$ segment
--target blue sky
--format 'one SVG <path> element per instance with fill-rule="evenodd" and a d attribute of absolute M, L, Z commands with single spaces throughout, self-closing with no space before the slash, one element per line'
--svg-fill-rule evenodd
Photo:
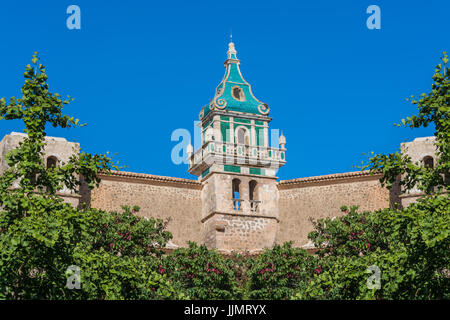
<path fill-rule="evenodd" d="M 191 178 L 186 165 L 174 165 L 171 160 L 171 151 L 176 143 L 171 141 L 171 133 L 178 128 L 186 128 L 192 132 L 201 107 L 209 102 L 224 73 L 224 63 L 231 28 L 244 76 L 258 99 L 268 103 L 271 109 L 272 128 L 282 129 L 287 139 L 287 164 L 278 173 L 280 179 L 286 179 L 357 170 L 351 166 L 360 164 L 367 152 L 387 153 L 397 150 L 401 142 L 433 134 L 433 128 L 414 130 L 394 127 L 393 123 L 417 111 L 404 98 L 430 91 L 434 66 L 440 62 L 441 51 L 449 51 L 450 2 L 445 0 L 411 1 L 326 1 L 322 0 L 308 1 L 131 1 L 16 1 L 3 1 L 0 5 L 0 97 L 19 96 L 25 68 L 35 50 L 39 51 L 43 63 L 47 68 L 51 90 L 75 98 L 65 111 L 88 124 L 83 128 L 64 130 L 48 129 L 48 135 L 61 136 L 80 143 L 85 151 L 94 153 L 117 152 L 115 159 L 128 166 L 127 171 Z M 81 9 L 81 30 L 69 30 L 66 26 L 66 7 L 76 3 Z M 366 26 L 366 8 L 373 3 L 381 8 L 381 30 L 369 30 Z M 0 121 L 0 136 L 23 129 L 20 122 Z"/>

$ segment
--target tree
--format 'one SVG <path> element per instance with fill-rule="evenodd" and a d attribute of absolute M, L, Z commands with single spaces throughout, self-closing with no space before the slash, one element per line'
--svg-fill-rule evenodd
<path fill-rule="evenodd" d="M 368 163 L 363 169 L 369 168 L 371 172 L 383 172 L 383 177 L 380 181 L 389 188 L 396 182 L 397 177 L 402 176 L 400 184 L 406 190 L 411 190 L 414 186 L 428 194 L 432 194 L 437 191 L 449 190 L 450 181 L 450 70 L 448 67 L 448 56 L 445 51 L 441 59 L 444 64 L 437 64 L 433 78 L 434 81 L 431 92 L 422 94 L 417 98 L 412 97 L 407 100 L 418 107 L 418 114 L 402 119 L 402 126 L 413 128 L 426 127 L 430 125 L 435 125 L 435 132 L 437 152 L 437 158 L 436 165 L 432 168 L 419 163 L 412 163 L 411 158 L 405 153 L 397 152 L 386 155 L 382 154 L 373 156 Z"/>
<path fill-rule="evenodd" d="M 165 277 L 146 267 L 158 251 L 172 236 L 165 229 L 166 224 L 159 220 L 137 218 L 127 206 L 122 213 L 110 213 L 89 208 L 75 209 L 55 194 L 64 187 L 77 193 L 81 176 L 90 189 L 99 184 L 98 172 L 108 173 L 113 169 L 119 169 L 113 163 L 111 158 L 105 155 L 95 155 L 83 152 L 73 154 L 67 163 L 61 163 L 54 167 L 46 168 L 44 161 L 46 126 L 65 128 L 81 126 L 78 120 L 63 114 L 63 107 L 70 102 L 70 98 L 62 99 L 59 94 L 50 92 L 44 67 L 36 52 L 32 58 L 32 64 L 26 66 L 25 82 L 22 88 L 22 97 L 17 99 L 12 97 L 7 104 L 3 97 L 0 101 L 0 120 L 23 120 L 26 136 L 20 144 L 5 157 L 8 167 L 0 177 L 0 298 L 15 299 L 66 299 L 79 298 L 88 299 L 160 298 L 179 297 Z M 71 290 L 66 286 L 68 275 L 66 271 L 72 264 L 81 269 L 81 290 Z"/>
<path fill-rule="evenodd" d="M 403 125 L 415 128 L 434 124 L 436 132 L 437 162 L 435 167 L 429 167 L 419 163 L 413 163 L 408 155 L 400 152 L 386 155 L 374 155 L 364 168 L 369 168 L 372 173 L 383 172 L 381 182 L 389 188 L 399 179 L 401 186 L 408 190 L 416 186 L 425 193 L 416 203 L 401 209 L 393 208 L 369 212 L 358 212 L 356 207 L 342 208 L 347 214 L 334 220 L 328 218 L 317 221 L 314 231 L 310 233 L 309 237 L 319 249 L 318 254 L 321 260 L 321 267 L 306 290 L 296 293 L 296 299 L 450 299 L 450 198 L 448 192 L 449 187 L 450 147 L 450 103 L 448 57 L 444 51 L 442 59 L 444 65 L 438 64 L 433 77 L 434 82 L 430 93 L 421 95 L 419 99 L 411 99 L 411 103 L 418 106 L 419 113 L 401 121 Z M 370 275 L 367 269 L 372 266 L 380 271 L 380 288 L 367 285 L 367 281 Z"/>

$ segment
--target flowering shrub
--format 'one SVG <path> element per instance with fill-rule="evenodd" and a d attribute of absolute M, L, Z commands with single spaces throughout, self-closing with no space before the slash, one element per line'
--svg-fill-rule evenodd
<path fill-rule="evenodd" d="M 281 246 L 276 244 L 272 249 L 266 249 L 263 253 L 247 262 L 248 268 L 247 276 L 250 283 L 248 286 L 250 299 L 287 299 L 306 286 L 313 273 L 319 269 L 317 258 L 308 254 L 305 250 L 298 248 L 292 248 L 292 242 L 287 242 Z"/>
<path fill-rule="evenodd" d="M 210 250 L 204 245 L 199 246 L 193 242 L 189 242 L 189 247 L 177 249 L 173 252 L 163 257 L 159 272 L 165 274 L 173 281 L 173 285 L 179 289 L 192 299 L 236 299 L 240 297 L 238 286 L 236 279 L 237 275 L 235 268 L 235 262 L 231 259 L 223 256 L 215 250 Z"/>
<path fill-rule="evenodd" d="M 0 299 L 153 299 L 182 298 L 173 288 L 166 277 L 157 273 L 155 269 L 144 268 L 152 261 L 156 260 L 157 248 L 167 242 L 171 235 L 164 230 L 165 223 L 153 219 L 147 220 L 137 217 L 127 206 L 124 213 L 110 213 L 89 208 L 78 209 L 63 201 L 57 194 L 57 190 L 66 189 L 77 193 L 82 181 L 91 189 L 100 182 L 99 172 L 106 174 L 117 168 L 109 156 L 88 154 L 84 152 L 74 153 L 66 163 L 61 162 L 55 167 L 47 167 L 44 162 L 46 128 L 50 126 L 64 128 L 80 126 L 79 120 L 63 114 L 63 107 L 71 101 L 49 91 L 46 70 L 35 53 L 25 72 L 21 98 L 0 99 L 0 120 L 21 120 L 24 124 L 26 136 L 15 149 L 8 153 L 5 158 L 8 166 L 0 176 Z M 81 285 L 79 289 L 67 289 L 67 268 L 75 265 L 80 269 Z"/>
<path fill-rule="evenodd" d="M 137 205 L 132 208 L 128 206 L 122 206 L 123 212 L 111 212 L 104 218 L 104 222 L 98 226 L 97 230 L 92 236 L 94 237 L 92 245 L 96 249 L 102 248 L 106 251 L 121 256 L 147 256 L 162 254 L 159 248 L 163 247 L 172 238 L 172 234 L 166 230 L 167 222 L 160 219 L 144 219 L 136 215 L 140 208 Z"/>
<path fill-rule="evenodd" d="M 346 216 L 333 219 L 326 219 L 318 222 L 315 230 L 308 235 L 320 249 L 318 253 L 321 265 L 320 272 L 316 272 L 309 285 L 295 295 L 299 299 L 441 299 L 450 297 L 450 260 L 448 252 L 450 245 L 450 199 L 448 195 L 439 195 L 424 198 L 402 210 L 388 209 L 371 212 L 358 213 L 354 207 Z M 370 288 L 366 282 L 372 274 L 366 270 L 371 266 L 377 266 L 380 270 L 380 288 Z M 359 234 L 357 239 L 349 237 L 351 230 L 356 230 L 355 234 Z M 324 245 L 325 238 L 329 246 Z M 365 246 L 366 242 L 373 245 Z M 361 225 L 363 219 L 366 223 Z"/>
<path fill-rule="evenodd" d="M 408 153 L 398 152 L 385 155 L 373 155 L 362 169 L 369 169 L 371 173 L 383 173 L 380 182 L 390 190 L 395 184 L 405 190 L 418 189 L 424 193 L 418 202 L 401 209 L 394 208 L 369 212 L 358 213 L 356 207 L 352 207 L 345 216 L 334 220 L 328 219 L 318 221 L 310 237 L 319 249 L 323 270 L 312 279 L 310 286 L 297 294 L 296 298 L 309 299 L 450 299 L 450 200 L 449 196 L 450 184 L 450 111 L 449 107 L 450 95 L 450 74 L 448 55 L 444 52 L 441 59 L 443 64 L 436 65 L 431 92 L 421 94 L 418 98 L 407 99 L 418 108 L 418 114 L 402 119 L 402 126 L 412 128 L 433 126 L 435 130 L 436 163 L 432 166 L 424 165 L 423 161 L 413 162 Z M 369 266 L 376 266 L 380 271 L 380 287 L 368 286 L 366 281 L 369 277 L 366 271 Z"/>
<path fill-rule="evenodd" d="M 362 213 L 358 213 L 358 206 L 345 207 L 344 205 L 341 209 L 346 215 L 333 219 L 327 218 L 318 220 L 314 223 L 314 229 L 308 236 L 314 243 L 316 247 L 322 249 L 317 252 L 321 256 L 360 256 L 365 255 L 378 249 L 383 250 L 387 249 L 389 245 L 388 237 L 392 231 L 391 226 L 386 220 L 380 220 L 378 215 L 367 212 Z"/>

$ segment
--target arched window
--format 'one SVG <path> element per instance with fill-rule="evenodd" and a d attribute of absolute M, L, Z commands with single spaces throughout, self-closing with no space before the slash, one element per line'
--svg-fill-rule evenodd
<path fill-rule="evenodd" d="M 251 180 L 249 183 L 249 200 L 256 200 L 256 190 L 257 182 L 255 180 Z"/>
<path fill-rule="evenodd" d="M 236 128 L 235 135 L 235 142 L 239 144 L 248 145 L 250 144 L 250 138 L 249 131 L 246 127 L 240 126 Z"/>
<path fill-rule="evenodd" d="M 55 168 L 57 166 L 58 160 L 56 157 L 52 156 L 48 157 L 47 160 L 46 167 L 49 168 Z"/>
<path fill-rule="evenodd" d="M 238 179 L 233 179 L 232 182 L 232 197 L 234 205 L 234 210 L 237 211 L 241 210 L 241 202 L 242 200 L 240 198 L 240 180 Z"/>
<path fill-rule="evenodd" d="M 238 129 L 238 133 L 237 135 L 238 139 L 237 139 L 239 144 L 244 144 L 245 142 L 245 129 L 241 128 Z"/>
<path fill-rule="evenodd" d="M 257 181 L 253 180 L 252 179 L 249 183 L 249 195 L 250 205 L 251 211 L 256 211 L 259 209 L 259 205 L 260 201 L 258 200 L 257 189 Z"/>
<path fill-rule="evenodd" d="M 238 87 L 234 87 L 233 90 L 233 96 L 238 100 L 242 99 L 241 98 L 241 89 Z"/>
<path fill-rule="evenodd" d="M 433 169 L 434 167 L 434 161 L 433 157 L 429 156 L 425 156 L 423 159 L 423 163 L 425 168 L 429 168 Z"/>
<path fill-rule="evenodd" d="M 238 86 L 234 86 L 231 90 L 232 95 L 235 100 L 240 101 L 245 101 L 245 95 L 242 89 Z"/>

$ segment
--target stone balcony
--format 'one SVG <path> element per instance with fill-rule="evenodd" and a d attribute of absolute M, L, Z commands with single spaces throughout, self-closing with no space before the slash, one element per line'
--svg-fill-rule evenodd
<path fill-rule="evenodd" d="M 192 174 L 199 176 L 205 170 L 213 164 L 240 165 L 248 165 L 258 167 L 269 167 L 277 169 L 286 163 L 285 156 L 286 149 L 282 148 L 275 148 L 259 146 L 251 146 L 242 144 L 213 141 L 206 142 L 200 149 L 198 149 L 194 154 L 188 155 L 189 167 L 188 171 Z"/>
<path fill-rule="evenodd" d="M 247 212 L 254 213 L 259 213 L 259 212 L 261 201 L 257 200 L 252 200 L 236 199 L 232 199 L 232 208 L 231 212 L 240 213 L 249 213 Z"/>

